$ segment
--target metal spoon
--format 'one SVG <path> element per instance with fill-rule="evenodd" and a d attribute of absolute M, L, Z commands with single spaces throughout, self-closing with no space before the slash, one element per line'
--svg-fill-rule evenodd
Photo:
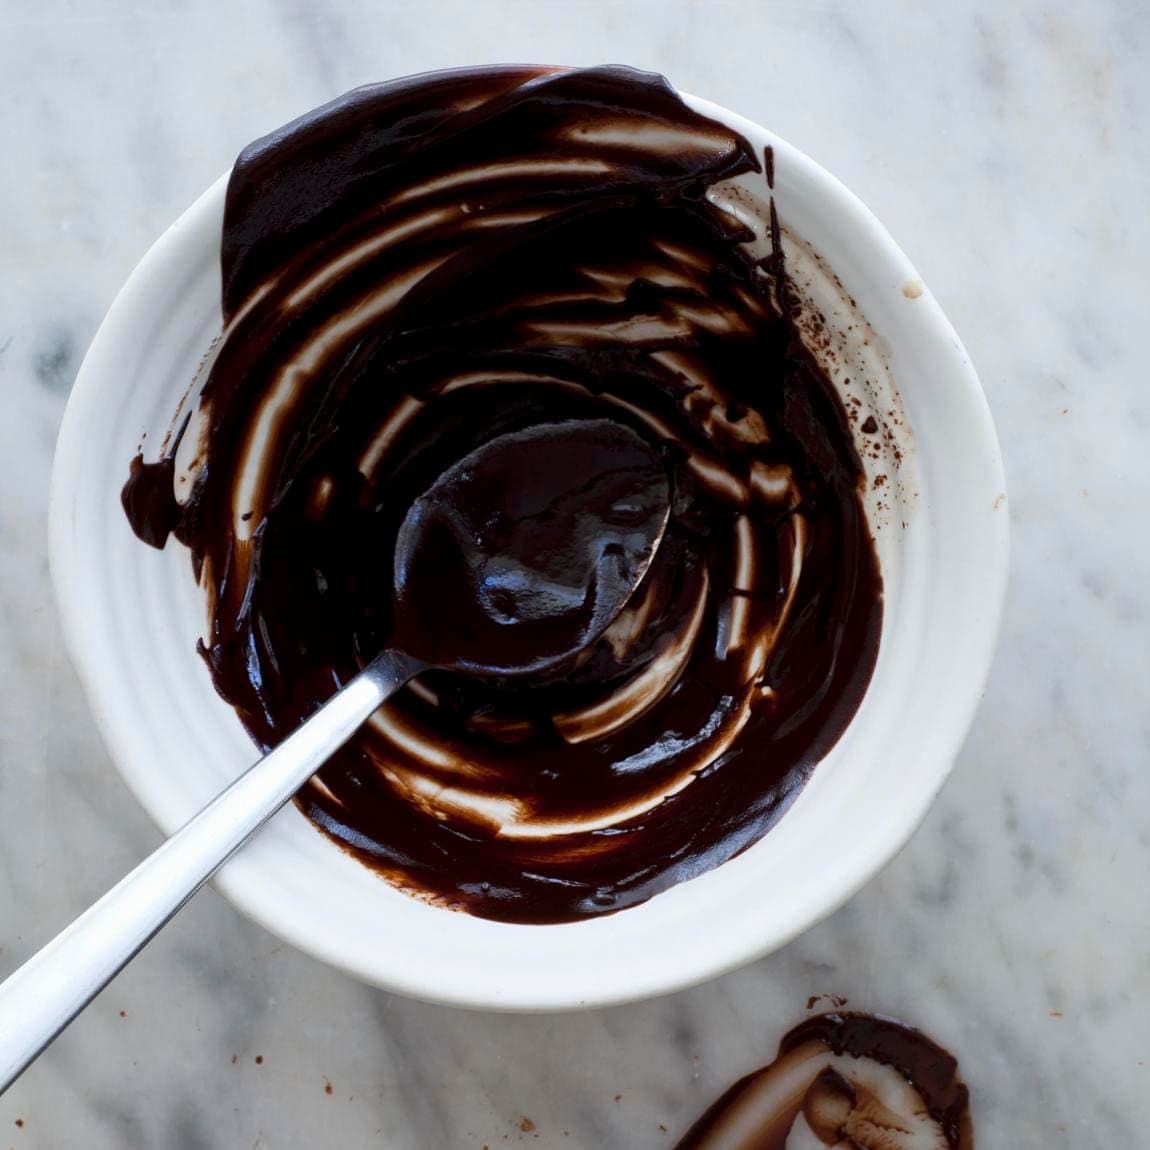
<path fill-rule="evenodd" d="M 605 420 L 569 420 L 496 437 L 449 469 L 409 510 L 397 539 L 395 560 L 396 630 L 394 644 L 378 655 L 305 723 L 237 779 L 97 902 L 0 984 L 0 1094 L 255 831 L 261 827 L 373 713 L 411 678 L 432 667 L 500 678 L 557 674 L 610 626 L 642 580 L 667 528 L 671 488 L 659 453 L 635 432 Z M 598 462 L 606 467 L 599 505 L 587 502 L 587 479 Z M 610 488 L 612 468 L 628 479 L 621 489 Z M 486 540 L 465 533 L 495 523 Z M 563 538 L 583 541 L 583 551 L 567 549 Z M 453 636 L 452 621 L 467 631 Z M 481 645 L 494 638 L 487 658 Z"/>

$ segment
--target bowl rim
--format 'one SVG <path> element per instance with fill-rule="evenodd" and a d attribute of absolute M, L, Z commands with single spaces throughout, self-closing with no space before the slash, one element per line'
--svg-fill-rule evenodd
<path fill-rule="evenodd" d="M 551 986 L 547 993 L 505 986 L 499 994 L 481 984 L 444 986 L 417 973 L 400 978 L 302 927 L 239 868 L 225 865 L 212 881 L 242 913 L 294 946 L 362 980 L 414 998 L 457 1006 L 514 1011 L 546 1011 L 608 1006 L 669 993 L 703 982 L 776 950 L 840 907 L 891 861 L 916 831 L 952 770 L 983 693 L 996 646 L 1008 581 L 1008 516 L 1004 509 L 989 520 L 980 575 L 986 591 L 962 697 L 949 699 L 929 766 L 932 775 L 911 801 L 893 807 L 883 835 L 865 857 L 840 870 L 837 882 L 780 928 L 749 930 L 735 943 L 707 951 L 704 956 L 668 962 L 627 981 L 609 980 L 573 988 Z M 134 753 L 121 728 L 122 707 L 102 674 L 102 654 L 83 616 L 88 606 L 77 586 L 75 537 L 71 496 L 84 482 L 79 448 L 86 423 L 102 402 L 99 384 L 103 366 L 152 278 L 163 271 L 174 248 L 202 228 L 222 202 L 230 172 L 220 177 L 162 234 L 136 266 L 109 309 L 81 366 L 62 420 L 53 467 L 49 505 L 50 568 L 65 640 L 99 729 L 122 779 L 166 834 L 179 826 L 138 772 L 127 766 Z M 764 127 L 707 100 L 679 92 L 692 108 L 775 150 L 776 171 L 792 169 L 821 184 L 849 227 L 866 235 L 906 280 L 921 278 L 882 224 L 853 192 L 804 153 Z M 955 396 L 975 431 L 986 491 L 1006 493 L 1001 452 L 987 401 L 962 342 L 932 296 L 920 300 L 935 341 L 950 356 L 962 389 Z"/>

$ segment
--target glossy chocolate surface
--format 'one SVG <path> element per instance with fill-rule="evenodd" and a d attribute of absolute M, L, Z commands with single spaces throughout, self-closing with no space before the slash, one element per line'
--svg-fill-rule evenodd
<path fill-rule="evenodd" d="M 620 910 L 720 864 L 758 840 L 784 811 L 856 712 L 875 664 L 882 616 L 881 578 L 862 500 L 863 472 L 840 400 L 798 333 L 781 251 L 754 256 L 749 228 L 707 198 L 715 184 L 765 166 L 739 134 L 689 109 L 662 78 L 625 69 L 496 68 L 434 74 L 357 90 L 246 148 L 231 174 L 222 244 L 225 333 L 211 361 L 197 412 L 161 461 L 134 461 L 123 502 L 138 535 L 160 546 L 171 532 L 190 548 L 211 609 L 203 653 L 216 685 L 263 747 L 273 746 L 379 650 L 425 617 L 433 596 L 416 586 L 400 618 L 393 586 L 397 535 L 410 507 L 456 464 L 494 438 L 564 421 L 607 421 L 640 436 L 661 458 L 674 491 L 666 534 L 637 595 L 564 677 L 507 681 L 430 671 L 406 689 L 300 793 L 299 807 L 342 846 L 416 896 L 499 920 L 554 923 Z"/>

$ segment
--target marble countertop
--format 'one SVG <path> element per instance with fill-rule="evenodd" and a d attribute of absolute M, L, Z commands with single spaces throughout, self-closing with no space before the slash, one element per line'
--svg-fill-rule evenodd
<path fill-rule="evenodd" d="M 224 168 L 245 141 L 354 84 L 440 66 L 499 60 L 635 63 L 766 123 L 829 167 L 869 203 L 915 261 L 965 340 L 997 416 L 1012 496 L 1013 572 L 1000 649 L 984 702 L 953 777 L 922 828 L 897 859 L 841 911 L 776 955 L 693 991 L 631 1007 L 565 1016 L 505 1017 L 423 1005 L 367 988 L 279 943 L 206 890 L 0 1102 L 0 1147 L 112 1150 L 341 1146 L 431 1150 L 484 1147 L 665 1148 L 734 1078 L 766 1062 L 813 995 L 835 995 L 919 1025 L 957 1053 L 972 1090 L 976 1140 L 984 1148 L 1144 1146 L 1150 1012 L 1150 599 L 1150 401 L 1144 345 L 1150 296 L 1150 8 L 1117 0 L 761 3 L 747 0 L 417 2 L 97 3 L 9 0 L 0 10 L 0 396 L 0 971 L 11 968 L 158 843 L 158 835 L 111 767 L 62 646 L 46 566 L 45 516 L 54 436 L 79 360 L 113 295 L 152 239 Z"/>

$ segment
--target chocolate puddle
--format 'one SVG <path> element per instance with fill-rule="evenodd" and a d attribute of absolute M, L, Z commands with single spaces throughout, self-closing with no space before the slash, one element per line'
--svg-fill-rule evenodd
<path fill-rule="evenodd" d="M 695 1124 L 675 1150 L 783 1150 L 822 1146 L 864 1150 L 973 1150 L 968 1090 L 959 1077 L 956 1059 L 919 1031 L 891 1019 L 855 1013 L 831 1013 L 806 1020 L 783 1037 L 775 1062 L 735 1083 Z"/>
<path fill-rule="evenodd" d="M 668 531 L 638 595 L 562 682 L 496 683 L 430 672 L 405 690 L 299 794 L 298 805 L 325 833 L 406 891 L 500 921 L 559 922 L 620 910 L 716 866 L 758 840 L 781 815 L 856 712 L 875 664 L 881 623 L 881 578 L 862 502 L 863 475 L 840 399 L 797 333 L 781 254 L 756 262 L 745 227 L 705 198 L 713 184 L 763 167 L 746 140 L 689 108 L 660 77 L 624 69 L 491 68 L 439 73 L 357 90 L 246 148 L 229 181 L 222 248 L 224 332 L 188 433 L 156 463 L 133 462 L 123 501 L 137 535 L 161 547 L 170 532 L 189 547 L 211 611 L 202 651 L 216 685 L 263 748 L 279 741 L 396 634 L 391 587 L 396 534 L 409 507 L 450 467 L 492 437 L 566 419 L 614 421 L 659 446 L 674 482 Z"/>

